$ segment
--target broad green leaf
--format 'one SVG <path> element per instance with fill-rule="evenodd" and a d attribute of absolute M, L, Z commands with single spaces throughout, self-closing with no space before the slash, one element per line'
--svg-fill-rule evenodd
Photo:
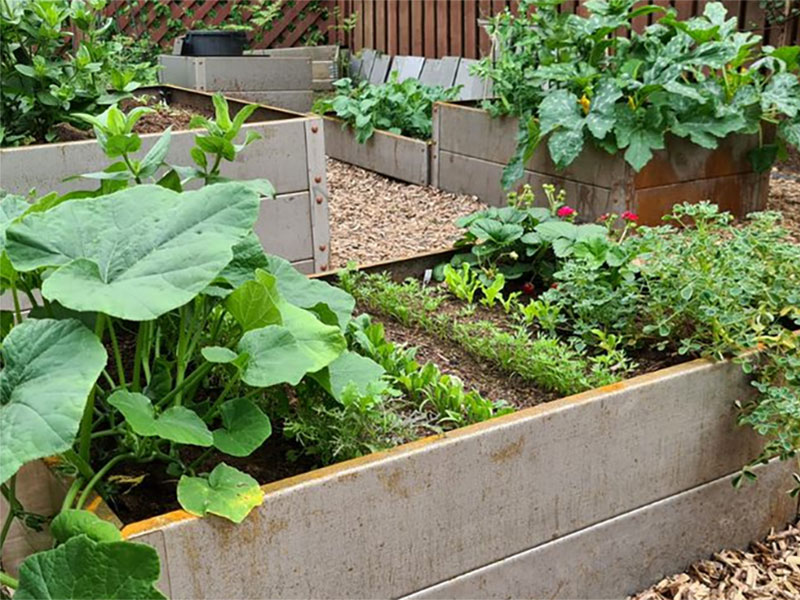
<path fill-rule="evenodd" d="M 31 205 L 21 196 L 8 194 L 0 198 L 0 253 L 5 247 L 5 234 L 6 230 L 13 221 L 27 211 Z"/>
<path fill-rule="evenodd" d="M 765 88 L 762 94 L 761 104 L 763 112 L 768 112 L 776 110 L 791 118 L 793 118 L 800 114 L 800 83 L 796 74 L 788 73 L 779 73 L 774 75 Z"/>
<path fill-rule="evenodd" d="M 177 487 L 178 501 L 186 511 L 201 517 L 211 514 L 226 518 L 235 523 L 241 523 L 252 509 L 260 505 L 263 500 L 263 492 L 254 478 L 224 463 L 219 463 L 206 478 L 182 476 Z"/>
<path fill-rule="evenodd" d="M 99 517 L 94 513 L 86 510 L 64 509 L 53 519 L 50 525 L 50 531 L 57 543 L 64 543 L 69 539 L 82 534 L 97 542 L 113 542 L 122 540 L 122 535 L 114 524 Z"/>
<path fill-rule="evenodd" d="M 381 366 L 372 360 L 356 353 L 348 351 L 344 353 L 326 368 L 310 375 L 337 400 L 341 400 L 343 392 L 348 385 L 355 385 L 359 394 L 365 395 L 371 391 L 375 391 L 377 386 L 381 384 L 381 378 L 385 371 Z"/>
<path fill-rule="evenodd" d="M 334 361 L 346 348 L 346 341 L 338 328 L 322 324 L 312 313 L 290 305 L 284 305 L 281 310 L 284 326 L 271 325 L 266 327 L 249 331 L 243 335 L 237 347 L 240 353 L 248 353 L 249 359 L 242 375 L 243 382 L 255 387 L 267 387 L 281 383 L 297 384 L 306 373 L 318 371 Z"/>
<path fill-rule="evenodd" d="M 779 130 L 782 136 L 788 144 L 796 148 L 800 148 L 800 118 L 794 122 L 786 121 L 782 121 L 779 126 Z"/>
<path fill-rule="evenodd" d="M 492 219 L 479 219 L 470 226 L 469 231 L 480 240 L 490 240 L 499 244 L 508 244 L 520 238 L 524 233 L 524 229 L 521 225 L 515 224 L 508 224 Z"/>
<path fill-rule="evenodd" d="M 267 270 L 276 277 L 279 290 L 284 299 L 290 303 L 303 308 L 311 308 L 321 302 L 325 303 L 337 315 L 340 328 L 344 328 L 350 320 L 355 304 L 354 298 L 346 292 L 323 281 L 310 279 L 298 271 L 287 261 L 277 256 L 269 255 L 268 260 L 269 265 Z"/>
<path fill-rule="evenodd" d="M 110 600 L 162 600 L 166 598 L 154 587 L 160 576 L 160 562 L 156 550 L 151 546 L 123 541 L 109 542 L 96 542 L 83 534 L 69 539 L 63 544 L 54 549 L 37 553 L 26 559 L 20 567 L 19 587 L 14 594 L 15 600 L 70 599 L 92 600 L 100 598 Z"/>
<path fill-rule="evenodd" d="M 616 117 L 615 114 L 615 105 L 618 99 L 622 97 L 622 93 L 617 84 L 612 78 L 605 78 L 600 83 L 594 96 L 591 101 L 590 111 L 586 118 L 586 125 L 594 137 L 602 140 L 613 128 Z"/>
<path fill-rule="evenodd" d="M 170 146 L 171 134 L 171 125 L 162 134 L 153 146 L 142 160 L 140 167 L 140 176 L 145 177 L 151 177 L 161 165 L 165 159 Z"/>
<path fill-rule="evenodd" d="M 573 130 L 582 128 L 584 120 L 580 107 L 577 96 L 565 90 L 557 90 L 547 94 L 539 106 L 539 114 L 541 135 L 545 135 L 559 128 L 563 128 Z"/>
<path fill-rule="evenodd" d="M 223 452 L 232 456 L 242 457 L 247 456 L 260 447 L 272 432 L 270 420 L 259 407 L 250 400 L 239 398 L 225 402 L 221 407 L 220 412 L 222 420 L 222 427 L 213 431 L 213 443 L 216 448 Z"/>
<path fill-rule="evenodd" d="M 231 128 L 231 120 L 229 114 L 229 109 L 227 101 L 221 93 L 217 92 L 212 96 L 212 100 L 215 110 L 215 122 L 224 130 Z"/>
<path fill-rule="evenodd" d="M 564 221 L 548 221 L 535 226 L 534 230 L 543 241 L 550 242 L 558 238 L 576 239 L 578 226 L 574 224 Z"/>
<path fill-rule="evenodd" d="M 231 363 L 240 355 L 225 347 L 215 346 L 203 347 L 200 354 L 209 362 L 216 363 Z"/>
<path fill-rule="evenodd" d="M 213 442 L 213 436 L 202 419 L 191 409 L 181 406 L 173 406 L 156 416 L 152 402 L 148 397 L 142 394 L 120 390 L 108 397 L 108 403 L 120 410 L 133 432 L 141 436 L 150 437 L 154 436 L 181 444 L 188 444 L 206 447 L 211 446 Z"/>
<path fill-rule="evenodd" d="M 260 328 L 269 325 L 280 325 L 282 321 L 279 306 L 283 301 L 278 291 L 276 277 L 259 269 L 256 273 L 256 279 L 244 283 L 235 289 L 228 297 L 225 304 L 227 309 L 244 331 Z"/>
<path fill-rule="evenodd" d="M 207 286 L 232 259 L 232 248 L 250 232 L 257 215 L 260 202 L 258 194 L 245 185 L 233 182 L 207 186 L 198 191 L 179 193 L 155 185 L 142 185 L 88 201 L 75 200 L 63 203 L 44 213 L 27 215 L 7 229 L 7 252 L 17 271 L 28 271 L 44 267 L 57 267 L 45 281 L 42 290 L 44 296 L 75 310 L 101 312 L 129 320 L 151 320 L 186 303 Z"/>
<path fill-rule="evenodd" d="M 769 171 L 776 159 L 778 154 L 778 148 L 777 144 L 765 144 L 749 150 L 748 157 L 755 171 L 759 173 L 763 173 Z"/>
<path fill-rule="evenodd" d="M 584 142 L 584 133 L 582 129 L 560 129 L 550 134 L 548 141 L 548 148 L 551 157 L 557 168 L 562 169 L 566 167 L 574 161 L 580 154 L 583 148 Z"/>
<path fill-rule="evenodd" d="M 209 287 L 204 290 L 205 294 L 224 297 L 231 293 L 232 289 L 240 286 L 246 282 L 254 279 L 255 269 L 269 269 L 269 261 L 255 232 L 251 232 L 233 247 L 233 258 Z M 228 286 L 222 286 L 223 282 Z"/>
<path fill-rule="evenodd" d="M 74 442 L 89 392 L 106 363 L 107 354 L 97 337 L 76 320 L 29 319 L 14 327 L 2 342 L 3 369 L 0 373 L 0 482 L 6 482 L 24 463 L 68 450 Z"/>

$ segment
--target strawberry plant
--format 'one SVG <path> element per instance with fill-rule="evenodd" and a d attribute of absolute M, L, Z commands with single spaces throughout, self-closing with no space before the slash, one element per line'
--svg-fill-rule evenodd
<path fill-rule="evenodd" d="M 356 86 L 350 78 L 344 78 L 335 82 L 336 93 L 331 97 L 321 99 L 316 102 L 313 109 L 317 114 L 333 114 L 344 121 L 345 126 L 353 127 L 358 143 L 364 143 L 372 136 L 375 130 L 380 130 L 424 140 L 430 139 L 432 132 L 432 109 L 435 102 L 457 99 L 459 87 L 447 88 L 427 86 L 414 79 L 408 79 L 402 82 L 397 81 L 397 72 L 392 72 L 389 81 L 379 86 L 362 80 Z"/>
<path fill-rule="evenodd" d="M 637 172 L 651 160 L 654 150 L 664 149 L 666 135 L 683 137 L 704 148 L 713 149 L 729 134 L 760 134 L 762 144 L 749 155 L 755 169 L 764 172 L 788 146 L 800 146 L 800 83 L 798 79 L 800 46 L 760 47 L 760 36 L 738 30 L 737 21 L 719 1 L 706 4 L 703 15 L 680 22 L 674 9 L 650 5 L 635 7 L 635 0 L 591 0 L 583 4 L 588 13 L 584 16 L 558 12 L 558 3 L 550 0 L 523 0 L 516 15 L 507 10 L 492 18 L 489 32 L 498 39 L 499 57 L 495 63 L 487 56 L 476 69 L 477 74 L 492 80 L 496 98 L 486 105 L 492 115 L 510 114 L 519 117 L 520 127 L 516 152 L 503 173 L 503 185 L 508 188 L 521 177 L 523 167 L 541 142 L 546 142 L 548 152 L 559 169 L 573 163 L 587 142 L 612 154 L 619 152 Z M 661 18 L 641 33 L 632 32 L 632 20 L 654 12 Z M 621 28 L 630 31 L 630 39 L 617 35 Z"/>

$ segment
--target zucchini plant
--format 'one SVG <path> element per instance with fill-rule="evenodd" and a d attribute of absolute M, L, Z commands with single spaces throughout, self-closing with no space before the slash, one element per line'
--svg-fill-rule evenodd
<path fill-rule="evenodd" d="M 12 508 L 0 534 L 2 546 L 13 518 L 25 513 L 15 494 L 16 474 L 27 462 L 58 455 L 59 469 L 74 479 L 53 525 L 58 547 L 25 560 L 18 581 L 3 573 L 2 583 L 16 588 L 18 597 L 110 597 L 143 598 L 161 597 L 153 585 L 158 578 L 158 558 L 152 548 L 122 541 L 117 531 L 83 509 L 93 493 L 107 496 L 113 491 L 105 477 L 121 463 L 165 462 L 167 472 L 178 478 L 177 500 L 186 511 L 199 516 L 214 514 L 238 523 L 264 498 L 257 480 L 220 460 L 210 472 L 202 466 L 213 456 L 248 457 L 269 438 L 273 429 L 263 401 L 265 391 L 310 380 L 334 399 L 341 399 L 345 389 L 366 387 L 383 376 L 382 366 L 347 349 L 345 333 L 355 302 L 349 294 L 320 281 L 309 280 L 281 258 L 266 255 L 252 229 L 264 198 L 274 196 L 268 181 L 224 182 L 216 171 L 220 156 L 227 158 L 236 122 L 218 102 L 217 123 L 208 122 L 209 136 L 220 141 L 200 148 L 212 153 L 212 168 L 197 172 L 209 184 L 196 191 L 182 191 L 176 169 L 163 163 L 169 139 L 168 130 L 141 162 L 130 157 L 139 147 L 129 125 L 135 116 L 111 111 L 97 124 L 110 157 L 124 157 L 107 172 L 116 189 L 47 197 L 33 205 L 20 196 L 6 195 L 0 202 L 0 258 L 4 267 L 0 291 L 11 290 L 16 305 L 2 342 L 0 387 L 0 488 Z M 17 291 L 25 292 L 33 308 L 23 319 Z M 202 449 L 199 455 L 185 452 L 188 446 Z M 80 569 L 68 571 L 73 561 L 81 561 Z M 145 177 L 160 182 L 138 184 Z M 168 174 L 157 178 L 161 166 Z"/>
<path fill-rule="evenodd" d="M 460 86 L 449 88 L 425 85 L 414 79 L 408 79 L 399 83 L 397 71 L 393 71 L 385 84 L 376 85 L 364 80 L 355 85 L 351 78 L 343 78 L 333 83 L 336 91 L 333 96 L 319 99 L 315 104 L 313 110 L 320 115 L 333 114 L 344 121 L 344 126 L 353 127 L 358 143 L 365 143 L 373 134 L 375 130 L 380 130 L 424 140 L 430 139 L 432 135 L 432 109 L 435 102 L 453 100 L 458 97 Z"/>
<path fill-rule="evenodd" d="M 703 15 L 680 22 L 675 9 L 653 5 L 637 6 L 635 0 L 590 0 L 584 3 L 586 16 L 558 12 L 559 0 L 522 0 L 516 15 L 508 10 L 494 16 L 488 29 L 498 44 L 498 60 L 486 56 L 475 69 L 478 74 L 491 80 L 496 98 L 485 105 L 492 115 L 510 114 L 519 117 L 520 126 L 516 151 L 502 177 L 506 189 L 521 177 L 524 165 L 543 141 L 556 166 L 563 169 L 574 161 L 587 142 L 612 154 L 619 152 L 637 172 L 651 160 L 654 150 L 664 149 L 667 134 L 687 138 L 702 148 L 715 149 L 723 138 L 732 134 L 759 134 L 762 143 L 749 155 L 755 170 L 764 171 L 790 146 L 800 146 L 800 46 L 761 46 L 761 36 L 739 31 L 737 21 L 719 1 L 707 3 Z M 641 33 L 632 31 L 632 20 L 653 12 L 660 19 Z M 630 32 L 630 39 L 617 35 L 621 28 Z"/>

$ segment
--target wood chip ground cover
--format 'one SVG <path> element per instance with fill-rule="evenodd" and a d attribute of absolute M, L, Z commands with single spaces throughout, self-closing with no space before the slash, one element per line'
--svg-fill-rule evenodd
<path fill-rule="evenodd" d="M 797 523 L 782 531 L 773 532 L 762 541 L 753 542 L 747 550 L 723 550 L 706 559 L 694 563 L 683 573 L 665 578 L 653 587 L 629 598 L 633 600 L 797 600 L 800 596 L 800 530 Z"/>

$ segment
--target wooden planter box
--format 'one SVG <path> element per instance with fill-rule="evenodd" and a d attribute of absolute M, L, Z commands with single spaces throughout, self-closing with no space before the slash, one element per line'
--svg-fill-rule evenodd
<path fill-rule="evenodd" d="M 334 117 L 324 116 L 325 150 L 327 155 L 335 159 L 361 167 L 399 180 L 421 185 L 430 184 L 430 142 L 382 131 L 376 130 L 373 135 L 367 142 L 362 144 L 358 142 L 352 129 L 345 127 L 343 121 Z"/>
<path fill-rule="evenodd" d="M 248 130 L 262 134 L 262 139 L 252 144 L 233 162 L 223 162 L 222 174 L 227 177 L 244 180 L 267 177 L 274 185 L 277 195 L 275 201 L 264 201 L 256 230 L 266 250 L 290 260 L 298 269 L 308 273 L 327 269 L 330 243 L 324 141 L 321 118 L 306 116 L 264 106 L 257 109 L 240 133 L 240 143 Z M 110 163 L 95 140 L 88 140 L 0 149 L 0 169 L 2 173 L 2 188 L 12 193 L 25 194 L 34 187 L 41 194 L 53 191 L 63 193 L 77 189 L 90 189 L 94 184 L 89 180 L 63 182 L 68 176 L 102 170 Z M 205 109 L 212 108 L 211 95 L 172 86 L 160 86 L 141 90 L 137 93 L 160 94 L 169 101 Z M 191 131 L 174 131 L 167 160 L 176 164 L 191 164 L 189 150 L 193 146 L 195 133 Z M 157 133 L 142 135 L 142 153 L 146 152 L 161 135 Z M 229 98 L 232 113 L 241 109 L 246 103 Z"/>
<path fill-rule="evenodd" d="M 639 214 L 641 224 L 656 225 L 675 203 L 709 200 L 738 216 L 765 209 L 770 175 L 754 172 L 747 157 L 748 152 L 759 144 L 757 135 L 732 135 L 721 141 L 718 150 L 706 150 L 685 139 L 668 136 L 665 150 L 656 151 L 652 160 L 638 174 L 625 162 L 621 154 L 611 155 L 588 144 L 581 155 L 568 168 L 558 171 L 543 144 L 526 166 L 524 177 L 518 183 L 532 184 L 540 201 L 544 201 L 541 185 L 549 182 L 565 189 L 569 204 L 578 210 L 583 220 L 592 220 L 605 213 L 629 210 Z M 518 125 L 516 118 L 492 119 L 486 111 L 469 105 L 456 103 L 438 103 L 434 108 L 434 151 L 431 157 L 431 184 L 444 190 L 475 195 L 488 204 L 499 206 L 506 205 L 506 195 L 500 183 L 502 171 L 515 150 Z"/>
<path fill-rule="evenodd" d="M 761 441 L 752 431 L 737 427 L 734 402 L 753 392 L 738 364 L 697 360 L 642 376 L 264 486 L 265 502 L 238 526 L 217 518 L 198 519 L 180 510 L 123 527 L 127 539 L 152 544 L 162 556 L 161 590 L 173 597 L 367 598 L 388 597 L 439 598 L 574 597 L 619 599 L 723 547 L 741 547 L 792 520 L 798 514 L 798 503 L 784 492 L 792 487 L 792 464 L 774 462 L 757 468 L 758 481 L 737 491 L 730 482 L 742 464 L 757 455 Z M 370 268 L 376 270 L 391 269 L 399 279 L 447 258 L 447 252 Z"/>

